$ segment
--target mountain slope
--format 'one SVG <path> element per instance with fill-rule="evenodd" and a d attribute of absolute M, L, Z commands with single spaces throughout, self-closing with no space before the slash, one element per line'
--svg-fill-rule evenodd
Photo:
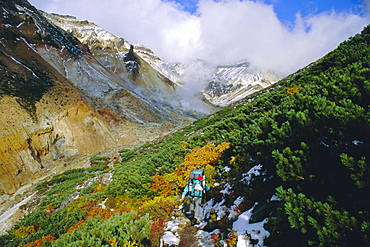
<path fill-rule="evenodd" d="M 52 167 L 52 161 L 66 156 L 70 157 L 81 152 L 94 152 L 109 147 L 114 143 L 114 139 L 110 132 L 108 124 L 81 96 L 81 92 L 73 86 L 38 54 L 35 49 L 35 45 L 42 40 L 47 40 L 48 44 L 58 45 L 42 33 L 38 32 L 32 20 L 27 15 L 13 4 L 4 1 L 1 5 L 3 13 L 1 18 L 2 24 L 0 28 L 2 38 L 0 42 L 1 94 L 1 142 L 0 156 L 1 164 L 1 171 L 0 175 L 1 181 L 0 190 L 1 194 L 13 193 L 21 186 L 33 181 L 37 177 Z M 29 37 L 28 34 L 34 32 L 38 33 Z M 87 134 L 81 139 L 82 133 Z M 99 141 L 93 141 L 96 137 Z"/>
<path fill-rule="evenodd" d="M 42 13 L 46 18 L 69 33 L 78 38 L 83 44 L 87 45 L 94 56 L 102 64 L 112 72 L 129 82 L 128 77 L 134 78 L 129 85 L 131 89 L 146 98 L 153 100 L 155 105 L 172 103 L 174 107 L 179 105 L 178 100 L 189 101 L 181 105 L 186 106 L 190 105 L 194 109 L 209 113 L 217 109 L 210 106 L 223 107 L 264 88 L 276 82 L 279 78 L 271 73 L 253 73 L 249 67 L 249 63 L 243 62 L 228 65 L 213 67 L 201 61 L 192 61 L 187 64 L 175 63 L 165 63 L 148 48 L 140 45 L 132 45 L 127 41 L 104 30 L 96 24 L 86 21 L 77 20 L 75 17 L 48 13 Z M 137 68 L 141 67 L 147 73 L 141 73 L 137 70 L 137 75 L 133 76 L 126 73 L 127 67 L 130 63 L 121 63 L 129 49 L 133 46 L 138 60 Z M 182 95 L 186 84 L 195 85 L 197 91 L 191 90 L 194 95 L 190 100 Z M 202 101 L 208 101 L 211 105 L 205 103 Z M 201 91 L 204 96 L 199 96 Z M 204 90 L 202 87 L 203 83 L 205 86 Z"/>
<path fill-rule="evenodd" d="M 209 82 L 204 90 L 204 94 L 207 100 L 209 100 L 212 104 L 223 107 L 233 103 L 265 88 L 270 86 L 277 81 L 277 77 L 270 75 L 274 80 L 269 81 L 265 78 L 270 76 L 267 74 L 263 75 L 258 73 L 252 73 L 249 68 L 249 64 L 246 62 L 242 62 L 240 63 L 227 66 L 218 66 L 212 78 L 208 79 Z"/>
<path fill-rule="evenodd" d="M 3 127 L 1 131 L 1 176 L 0 193 L 5 200 L 18 189 L 53 169 L 54 160 L 63 161 L 75 156 L 94 153 L 111 147 L 116 143 L 126 147 L 134 147 L 174 129 L 184 126 L 205 113 L 175 107 L 171 103 L 177 99 L 175 85 L 168 79 L 162 76 L 141 59 L 137 61 L 139 65 L 137 79 L 130 75 L 129 65 L 135 63 L 135 51 L 126 49 L 119 58 L 115 58 L 116 65 L 120 68 L 120 72 L 114 71 L 109 63 L 104 63 L 102 56 L 109 57 L 109 53 L 104 55 L 92 54 L 87 45 L 83 44 L 76 38 L 47 20 L 43 15 L 25 0 L 16 0 L 0 2 L 1 14 L 0 66 L 2 71 L 1 76 L 0 95 L 2 114 L 0 118 Z"/>
<path fill-rule="evenodd" d="M 177 92 L 182 85 L 181 82 L 170 73 L 162 73 L 162 62 L 149 48 L 139 45 L 130 44 L 129 42 L 106 31 L 97 25 L 91 22 L 78 20 L 75 17 L 55 14 L 43 13 L 46 18 L 69 33 L 78 38 L 82 43 L 86 45 L 96 59 L 113 74 L 121 78 L 129 89 L 149 101 L 152 106 L 156 106 L 158 111 L 178 110 L 178 115 L 185 114 L 197 114 L 194 110 L 192 113 L 184 107 L 179 102 L 182 98 L 181 92 Z M 198 105 L 196 108 L 208 113 L 213 111 L 217 108 L 205 103 L 200 99 L 194 98 Z M 199 116 L 203 115 L 198 113 Z M 175 80 L 169 79 L 174 78 Z"/>
<path fill-rule="evenodd" d="M 51 241 L 52 246 L 63 246 L 97 241 L 101 244 L 141 244 L 145 246 L 158 246 L 170 214 L 179 202 L 176 197 L 182 190 L 188 174 L 195 168 L 204 169 L 211 189 L 208 194 L 205 208 L 203 230 L 213 233 L 212 240 L 214 245 L 235 244 L 240 240 L 247 246 L 259 245 L 276 246 L 368 246 L 370 233 L 369 177 L 370 169 L 367 163 L 369 158 L 370 120 L 369 108 L 370 102 L 370 25 L 358 35 L 349 39 L 328 55 L 267 89 L 242 100 L 211 115 L 198 120 L 194 124 L 134 150 L 121 150 L 121 163 L 112 168 L 107 167 L 107 157 L 92 157 L 91 168 L 72 170 L 40 185 L 39 190 L 40 206 L 11 229 L 9 233 L 0 238 L 4 246 Z M 241 223 L 251 213 L 248 223 L 268 221 L 265 226 L 271 235 L 262 244 L 260 239 L 252 239 L 253 232 L 232 232 L 233 222 Z M 87 175 L 86 183 L 78 179 Z"/>

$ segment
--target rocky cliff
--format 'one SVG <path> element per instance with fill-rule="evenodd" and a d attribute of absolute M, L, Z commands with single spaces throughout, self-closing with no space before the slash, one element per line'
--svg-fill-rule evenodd
<path fill-rule="evenodd" d="M 106 120 L 82 97 L 83 94 L 43 59 L 36 50 L 38 46 L 57 46 L 58 44 L 49 36 L 45 32 L 41 32 L 30 17 L 23 10 L 22 5 L 1 2 L 2 11 L 0 32 L 2 37 L 0 44 L 0 90 L 1 94 L 0 101 L 0 123 L 2 127 L 0 131 L 0 194 L 12 194 L 20 187 L 32 181 L 53 167 L 53 161 L 67 157 L 71 157 L 83 153 L 92 153 L 112 146 L 114 140 Z M 18 4 L 25 4 L 19 0 Z"/>

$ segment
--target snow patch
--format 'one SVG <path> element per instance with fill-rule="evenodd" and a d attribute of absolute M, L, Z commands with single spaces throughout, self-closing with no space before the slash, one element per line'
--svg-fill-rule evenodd
<path fill-rule="evenodd" d="M 226 166 L 223 168 L 225 172 L 228 172 L 232 169 L 230 167 Z"/>
<path fill-rule="evenodd" d="M 228 183 L 226 184 L 224 189 L 220 191 L 220 193 L 225 194 L 229 194 L 232 190 L 232 186 Z"/>
<path fill-rule="evenodd" d="M 242 175 L 243 177 L 240 181 L 245 183 L 246 185 L 250 185 L 251 182 L 253 177 L 259 176 L 264 174 L 264 172 L 262 170 L 263 167 L 262 164 L 258 164 L 250 169 L 247 173 L 243 173 Z"/>
<path fill-rule="evenodd" d="M 164 243 L 170 245 L 168 246 L 176 245 L 177 247 L 178 243 L 179 245 L 180 239 L 176 236 L 170 231 L 166 231 L 163 236 L 163 241 Z"/>
<path fill-rule="evenodd" d="M 278 196 L 274 195 L 272 195 L 272 198 L 271 196 L 270 201 L 281 201 L 281 200 Z"/>
<path fill-rule="evenodd" d="M 263 226 L 267 221 L 267 219 L 263 220 L 263 221 L 251 224 L 249 222 L 254 207 L 251 208 L 251 209 L 241 214 L 238 218 L 233 224 L 233 230 L 238 234 L 238 238 L 237 247 L 261 246 L 265 246 L 263 244 L 264 238 L 268 237 L 271 234 L 266 230 L 265 230 Z"/>
<path fill-rule="evenodd" d="M 165 228 L 166 232 L 165 230 L 163 237 L 162 235 L 162 241 L 163 243 L 169 245 L 167 246 L 171 246 L 173 245 L 178 246 L 180 240 L 177 234 L 177 229 L 178 231 L 179 227 L 177 223 L 173 221 L 169 221 L 168 223 L 167 221 L 167 225 Z"/>

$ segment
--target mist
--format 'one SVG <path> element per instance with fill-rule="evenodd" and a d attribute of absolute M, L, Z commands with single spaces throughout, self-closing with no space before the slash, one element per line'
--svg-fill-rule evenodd
<path fill-rule="evenodd" d="M 295 71 L 318 59 L 337 47 L 339 43 L 361 31 L 370 21 L 366 14 L 361 15 L 350 12 L 324 12 L 308 16 L 301 16 L 298 12 L 293 23 L 283 23 L 279 20 L 273 7 L 260 1 L 221 0 L 216 2 L 212 0 L 199 0 L 197 13 L 193 15 L 185 11 L 182 6 L 171 1 L 149 0 L 62 0 L 53 0 L 42 3 L 45 11 L 73 15 L 80 19 L 86 19 L 94 22 L 116 35 L 124 38 L 131 43 L 145 45 L 154 51 L 162 60 L 170 62 L 188 62 L 198 58 L 215 65 L 247 60 L 256 71 L 270 71 L 282 75 L 286 75 Z M 364 5 L 362 13 L 367 13 L 368 5 Z"/>

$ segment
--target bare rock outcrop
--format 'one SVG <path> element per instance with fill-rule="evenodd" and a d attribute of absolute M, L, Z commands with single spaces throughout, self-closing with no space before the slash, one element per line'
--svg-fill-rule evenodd
<path fill-rule="evenodd" d="M 53 167 L 53 161 L 82 154 L 93 153 L 113 146 L 115 140 L 110 131 L 109 126 L 105 119 L 94 110 L 89 103 L 81 98 L 76 88 L 74 94 L 69 90 L 68 95 L 61 92 L 56 93 L 52 87 L 36 105 L 36 113 L 31 117 L 30 113 L 17 102 L 18 97 L 4 96 L 0 99 L 0 123 L 3 127 L 0 131 L 0 193 L 12 194 L 19 188 L 41 176 L 46 172 Z M 65 107 L 60 107 L 60 102 Z"/>

